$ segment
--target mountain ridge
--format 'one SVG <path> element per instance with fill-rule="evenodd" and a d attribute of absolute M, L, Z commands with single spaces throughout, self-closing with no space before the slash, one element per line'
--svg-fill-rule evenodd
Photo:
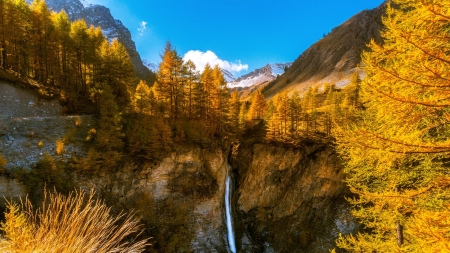
<path fill-rule="evenodd" d="M 263 94 L 269 99 L 279 92 L 286 91 L 291 92 L 296 90 L 303 94 L 309 87 L 319 86 L 328 83 L 333 83 L 340 87 L 347 85 L 353 73 L 357 73 L 363 78 L 365 75 L 364 71 L 357 66 L 361 63 L 361 53 L 368 49 L 367 44 L 373 39 L 378 43 L 382 43 L 382 39 L 380 33 L 383 27 L 381 20 L 386 4 L 384 3 L 374 9 L 361 11 L 340 25 L 334 28 L 330 33 L 303 52 L 292 64 L 287 70 L 283 77 L 271 82 L 263 88 Z"/>
<path fill-rule="evenodd" d="M 273 80 L 278 76 L 283 74 L 285 71 L 292 63 L 269 63 L 263 67 L 255 70 L 236 79 L 232 82 L 229 82 L 229 86 L 233 88 L 239 87 L 244 88 L 249 87 L 263 83 L 269 82 Z"/>

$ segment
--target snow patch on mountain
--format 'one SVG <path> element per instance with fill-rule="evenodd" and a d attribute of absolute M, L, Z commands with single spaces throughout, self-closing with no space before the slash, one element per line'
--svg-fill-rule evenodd
<path fill-rule="evenodd" d="M 234 81 L 228 82 L 229 87 L 235 88 L 236 87 L 249 87 L 255 85 L 260 84 L 274 80 L 277 76 L 282 75 L 288 67 L 290 67 L 292 63 L 288 63 L 282 64 L 277 63 L 275 64 L 269 64 L 263 67 L 238 78 Z"/>

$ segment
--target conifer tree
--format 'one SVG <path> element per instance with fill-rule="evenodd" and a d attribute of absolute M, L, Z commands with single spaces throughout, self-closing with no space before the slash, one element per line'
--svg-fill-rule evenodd
<path fill-rule="evenodd" d="M 277 109 L 278 121 L 279 121 L 278 126 L 279 124 L 283 139 L 284 138 L 286 138 L 288 133 L 288 126 L 290 110 L 289 101 L 286 90 L 285 92 L 279 93 L 275 99 L 275 105 Z"/>
<path fill-rule="evenodd" d="M 76 20 L 71 26 L 70 36 L 73 44 L 72 50 L 71 63 L 73 71 L 73 77 L 74 91 L 78 94 L 82 94 L 87 92 L 86 81 L 86 73 L 84 67 L 85 62 L 86 64 L 86 58 L 87 54 L 85 45 L 87 44 L 88 39 L 86 22 L 83 20 Z"/>
<path fill-rule="evenodd" d="M 141 80 L 137 87 L 136 86 L 136 91 L 134 92 L 132 100 L 135 111 L 139 112 L 140 113 L 145 113 L 150 114 L 150 113 L 152 109 L 150 93 L 152 92 L 150 87 L 147 85 L 145 81 Z"/>
<path fill-rule="evenodd" d="M 206 65 L 201 75 L 201 80 L 200 80 L 202 84 L 204 92 L 205 104 L 205 115 L 206 124 L 209 129 L 213 128 L 214 121 L 213 123 L 214 118 L 213 99 L 215 91 L 214 81 L 213 70 L 209 64 L 206 64 Z"/>
<path fill-rule="evenodd" d="M 69 76 L 69 54 L 71 38 L 70 37 L 71 24 L 68 16 L 65 11 L 61 11 L 61 12 L 57 14 L 53 14 L 52 18 L 55 29 L 55 42 L 58 49 L 55 50 L 56 56 L 56 62 L 53 66 L 52 74 L 55 80 L 55 84 L 64 90 L 68 90 Z"/>
<path fill-rule="evenodd" d="M 300 127 L 301 107 L 301 100 L 298 91 L 294 91 L 291 95 L 289 99 L 289 110 L 290 130 L 292 137 L 297 137 L 296 135 Z"/>
<path fill-rule="evenodd" d="M 188 60 L 184 65 L 184 67 L 186 71 L 186 92 L 187 101 L 186 105 L 187 117 L 192 120 L 194 109 L 196 101 L 194 100 L 195 96 L 195 91 L 194 91 L 199 78 L 199 73 L 197 72 L 195 64 L 190 60 Z"/>
<path fill-rule="evenodd" d="M 142 115 L 142 114 L 132 118 L 128 124 L 127 135 L 128 142 L 127 143 L 128 150 L 132 156 L 140 160 L 150 161 L 158 157 L 163 147 L 160 133 L 154 123 L 155 119 L 148 115 Z"/>
<path fill-rule="evenodd" d="M 7 41 L 8 37 L 6 33 L 7 28 L 6 27 L 6 22 L 8 5 L 7 1 L 10 2 L 7 0 L 1 0 L 0 3 L 0 66 L 2 69 L 6 69 L 7 61 Z"/>
<path fill-rule="evenodd" d="M 217 132 L 222 134 L 224 126 L 228 121 L 228 116 L 229 106 L 228 102 L 229 96 L 229 90 L 227 86 L 227 83 L 225 79 L 222 71 L 218 65 L 216 64 L 213 69 L 213 76 L 215 89 L 214 90 L 213 96 L 214 103 L 213 101 L 214 112 L 216 124 Z"/>
<path fill-rule="evenodd" d="M 243 102 L 241 105 L 239 113 L 239 128 L 242 134 L 243 133 L 244 133 L 246 129 L 247 116 L 248 110 L 248 102 Z"/>
<path fill-rule="evenodd" d="M 33 51 L 32 53 L 34 65 L 34 75 L 36 80 L 42 83 L 46 83 L 48 74 L 49 67 L 48 56 L 49 52 L 48 49 L 51 31 L 52 31 L 52 26 L 50 18 L 50 12 L 45 1 L 43 0 L 34 0 L 31 4 L 31 9 L 32 13 L 31 18 L 31 24 L 32 30 L 31 35 L 31 39 L 33 46 Z"/>
<path fill-rule="evenodd" d="M 175 48 L 173 48 L 170 42 L 167 42 L 162 55 L 161 56 L 161 61 L 157 75 L 158 98 L 167 105 L 169 112 L 169 119 L 176 119 L 178 116 L 181 102 L 183 89 L 181 88 L 182 70 L 182 59 L 178 54 Z"/>
<path fill-rule="evenodd" d="M 239 116 L 241 105 L 241 103 L 239 93 L 236 89 L 231 94 L 231 96 L 229 100 L 229 124 L 233 132 L 238 133 L 240 132 L 239 127 Z"/>
<path fill-rule="evenodd" d="M 121 158 L 121 152 L 123 149 L 124 144 L 123 139 L 124 135 L 122 131 L 121 114 L 118 105 L 116 104 L 112 90 L 108 85 L 105 84 L 99 96 L 98 106 L 99 114 L 98 126 L 95 141 L 96 150 L 100 153 L 100 161 L 105 168 L 113 168 Z"/>
<path fill-rule="evenodd" d="M 387 29 L 383 31 L 384 45 L 379 45 L 372 41 L 370 45 L 371 51 L 364 53 L 363 58 L 367 77 L 361 84 L 361 99 L 366 110 L 358 112 L 359 120 L 338 130 L 339 151 L 347 160 L 345 171 L 349 177 L 347 181 L 351 190 L 360 197 L 351 201 L 355 206 L 353 213 L 363 224 L 366 230 L 354 236 L 341 237 L 338 241 L 338 246 L 352 252 L 450 252 L 449 234 L 450 228 L 444 217 L 450 211 L 450 177 L 448 173 L 448 155 L 450 151 L 450 104 L 448 98 L 450 91 L 449 79 L 450 61 L 448 37 L 450 24 L 450 1 L 418 1 L 394 0 L 387 6 L 387 14 L 383 21 Z"/>
<path fill-rule="evenodd" d="M 17 73 L 22 76 L 27 76 L 29 68 L 29 43 L 26 42 L 29 41 L 29 34 L 26 29 L 30 27 L 30 9 L 28 5 L 25 0 L 18 0 L 14 1 L 8 2 L 8 14 L 6 18 L 6 34 L 9 35 L 9 49 L 7 49 L 7 54 L 9 54 L 9 66 Z"/>
<path fill-rule="evenodd" d="M 130 95 L 128 91 L 129 84 L 135 82 L 135 74 L 131 64 L 131 61 L 123 46 L 115 38 L 110 44 L 105 38 L 100 45 L 99 54 L 101 62 L 95 76 L 95 84 L 97 89 L 101 89 L 106 85 L 110 86 L 112 90 L 118 105 L 122 107 L 128 104 L 130 100 Z"/>
<path fill-rule="evenodd" d="M 254 96 L 251 103 L 249 111 L 247 115 L 247 116 L 249 120 L 258 119 L 263 119 L 264 117 L 265 111 L 267 107 L 267 104 L 264 96 L 260 90 L 258 90 L 254 95 Z"/>

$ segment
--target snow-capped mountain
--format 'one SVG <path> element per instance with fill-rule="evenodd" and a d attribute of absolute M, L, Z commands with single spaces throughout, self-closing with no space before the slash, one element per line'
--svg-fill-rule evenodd
<path fill-rule="evenodd" d="M 132 40 L 130 31 L 123 25 L 121 21 L 114 18 L 107 7 L 96 4 L 92 4 L 84 0 L 47 0 L 46 2 L 49 8 L 57 12 L 64 10 L 68 15 L 71 21 L 82 19 L 84 19 L 88 26 L 92 25 L 101 27 L 104 35 L 108 40 L 112 41 L 112 39 L 117 38 L 125 47 L 132 61 L 139 78 L 144 79 L 151 78 L 152 74 L 144 65 L 136 48 L 135 42 Z M 28 4 L 32 2 L 32 0 L 27 0 Z"/>
<path fill-rule="evenodd" d="M 146 67 L 151 71 L 154 73 L 156 73 L 157 72 L 159 68 L 158 64 L 148 61 L 150 60 L 144 59 L 142 61 L 145 67 Z"/>
<path fill-rule="evenodd" d="M 229 87 L 234 88 L 240 87 L 243 88 L 270 82 L 275 79 L 278 75 L 282 75 L 285 71 L 292 63 L 288 63 L 282 64 L 276 63 L 278 64 L 268 64 L 262 68 L 256 70 L 240 77 L 235 80 L 228 83 Z"/>

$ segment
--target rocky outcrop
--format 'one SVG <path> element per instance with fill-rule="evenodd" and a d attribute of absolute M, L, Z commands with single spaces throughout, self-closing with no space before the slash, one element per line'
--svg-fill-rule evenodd
<path fill-rule="evenodd" d="M 103 173 L 93 176 L 81 176 L 77 178 L 78 183 L 87 189 L 95 188 L 97 193 L 117 209 L 136 210 L 138 215 L 142 217 L 146 225 L 147 231 L 152 238 L 152 249 L 157 252 L 226 252 L 226 228 L 224 224 L 224 203 L 225 180 L 228 168 L 227 159 L 227 154 L 219 149 L 202 149 L 198 147 L 186 147 L 171 154 L 156 164 L 146 164 L 142 166 L 137 166 L 130 164 L 116 173 Z"/>
<path fill-rule="evenodd" d="M 343 198 L 349 192 L 346 186 L 342 181 L 344 175 L 340 161 L 333 148 L 328 144 L 322 144 L 304 143 L 301 148 L 292 148 L 272 146 L 267 144 L 257 144 L 241 147 L 232 164 L 239 177 L 236 199 L 238 218 L 237 230 L 241 238 L 239 246 L 243 252 L 328 252 L 328 249 L 334 247 L 334 241 L 339 233 L 347 234 L 358 228 L 350 213 L 350 208 Z"/>

